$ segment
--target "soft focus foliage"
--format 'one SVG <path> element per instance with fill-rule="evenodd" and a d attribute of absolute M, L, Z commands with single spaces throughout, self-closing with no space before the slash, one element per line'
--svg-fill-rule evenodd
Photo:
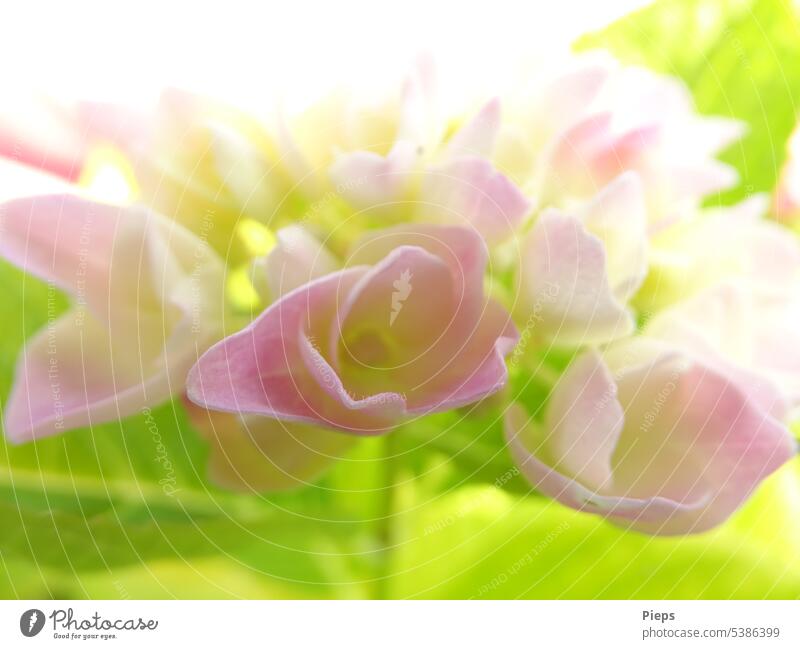
<path fill-rule="evenodd" d="M 431 81 L 422 65 L 398 94 L 378 106 L 354 106 L 338 94 L 316 109 L 268 127 L 226 107 L 170 91 L 142 130 L 135 115 L 85 136 L 113 144 L 113 152 L 67 138 L 89 109 L 70 111 L 49 169 L 82 184 L 90 198 L 110 167 L 135 196 L 153 210 L 144 222 L 131 219 L 139 207 L 125 207 L 115 219 L 124 236 L 103 281 L 148 287 L 170 309 L 150 309 L 153 349 L 139 349 L 134 316 L 112 301 L 83 300 L 85 287 L 65 286 L 53 268 L 27 268 L 50 284 L 4 263 L 0 384 L 7 438 L 31 443 L 0 446 L 0 514 L 7 530 L 0 538 L 0 594 L 11 597 L 574 597 L 589 598 L 800 597 L 800 472 L 794 444 L 784 427 L 800 402 L 798 319 L 798 241 L 763 215 L 789 221 L 797 161 L 783 168 L 800 98 L 800 29 L 793 8 L 781 1 L 664 0 L 580 41 L 577 49 L 605 48 L 621 60 L 678 76 L 687 86 L 631 68 L 623 75 L 602 55 L 507 105 L 491 101 L 446 121 L 430 106 Z M 7 409 L 20 349 L 46 358 L 54 322 L 65 341 L 77 316 L 91 318 L 98 386 L 128 376 L 131 386 L 119 412 L 100 407 L 68 421 L 69 434 L 55 437 L 46 412 L 34 431 L 25 417 Z M 674 446 L 649 448 L 611 466 L 613 452 L 635 449 L 637 433 L 678 429 Z M 25 230 L 5 229 L 3 257 L 15 262 Z M 254 383 L 274 379 L 280 403 L 263 404 Z M 662 385 L 672 385 L 679 403 L 653 414 Z M 37 219 L 24 201 L 3 208 L 4 226 L 16 211 Z M 443 321 L 459 323 L 445 341 L 430 340 Z M 705 420 L 724 401 L 735 422 Z M 43 167 L 37 140 L 24 160 Z M 84 213 L 62 209 L 79 232 Z M 659 471 L 640 479 L 641 467 L 654 460 Z M 606 514 L 617 525 L 563 505 Z M 705 533 L 683 538 L 645 536 L 649 534 Z M 736 444 L 719 443 L 733 425 Z M 146 248 L 155 267 L 137 263 Z M 740 509 L 762 478 L 778 469 Z M 46 254 L 55 233 L 40 241 Z"/>

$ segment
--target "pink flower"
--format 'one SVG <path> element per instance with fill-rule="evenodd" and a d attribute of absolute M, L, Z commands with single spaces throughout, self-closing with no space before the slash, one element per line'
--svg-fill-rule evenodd
<path fill-rule="evenodd" d="M 747 286 L 743 281 L 726 281 L 712 287 L 656 316 L 643 331 L 647 337 L 658 339 L 687 351 L 711 368 L 747 386 L 747 396 L 779 420 L 789 419 L 800 405 L 800 333 L 796 324 L 800 319 L 800 296 L 793 294 L 763 293 L 758 285 Z"/>
<path fill-rule="evenodd" d="M 636 171 L 643 181 L 649 222 L 657 226 L 680 217 L 687 209 L 697 206 L 703 197 L 732 186 L 738 177 L 732 168 L 714 159 L 714 155 L 742 135 L 742 124 L 721 118 L 701 117 L 695 113 L 690 93 L 679 81 L 638 68 L 622 67 L 607 57 L 589 54 L 581 56 L 538 82 L 533 93 L 510 108 L 510 115 L 500 134 L 493 160 L 500 170 L 521 186 L 540 205 L 570 207 L 577 201 L 588 199 L 624 171 Z"/>
<path fill-rule="evenodd" d="M 653 534 L 681 534 L 701 532 L 724 522 L 751 494 L 761 481 L 797 454 L 797 443 L 782 422 L 786 414 L 786 399 L 767 373 L 767 358 L 757 368 L 738 366 L 727 348 L 704 346 L 701 327 L 695 336 L 687 336 L 685 321 L 682 329 L 672 330 L 656 324 L 648 335 L 610 347 L 603 358 L 594 351 L 586 352 L 572 363 L 553 390 L 542 425 L 535 423 L 520 405 L 512 405 L 506 416 L 507 436 L 514 456 L 526 477 L 538 489 L 570 507 L 605 516 L 615 524 Z"/>
<path fill-rule="evenodd" d="M 70 103 L 57 101 L 36 95 L 20 93 L 0 106 L 0 157 L 5 157 L 72 182 L 78 182 L 92 148 L 100 144 L 111 144 L 126 149 L 146 134 L 147 122 L 143 114 L 120 105 L 83 101 Z"/>
<path fill-rule="evenodd" d="M 516 185 L 494 167 L 490 160 L 500 127 L 501 109 L 498 99 L 491 100 L 450 138 L 445 140 L 443 124 L 437 123 L 430 84 L 412 76 L 405 86 L 393 141 L 387 152 L 366 148 L 340 153 L 329 168 L 330 178 L 346 199 L 358 209 L 374 211 L 386 218 L 460 224 L 474 228 L 492 245 L 511 236 L 531 209 L 531 204 Z"/>
<path fill-rule="evenodd" d="M 528 319 L 527 332 L 543 342 L 573 346 L 604 343 L 631 333 L 636 325 L 626 303 L 646 277 L 648 244 L 645 200 L 641 183 L 636 173 L 626 171 L 583 206 L 566 211 L 547 209 L 539 216 L 532 229 L 522 241 L 519 257 L 517 312 L 520 320 Z"/>
<path fill-rule="evenodd" d="M 0 108 L 0 156 L 39 169 L 75 184 L 92 183 L 93 162 L 111 154 L 124 164 L 131 197 L 179 223 L 205 240 L 229 263 L 236 265 L 250 258 L 247 246 L 234 230 L 244 217 L 266 222 L 287 211 L 279 208 L 284 200 L 289 202 L 296 182 L 280 162 L 274 143 L 262 124 L 246 112 L 210 98 L 173 88 L 166 88 L 154 105 L 137 112 L 120 105 L 79 102 L 61 105 L 47 99 L 35 98 Z"/>
<path fill-rule="evenodd" d="M 645 312 L 652 313 L 684 301 L 722 283 L 732 282 L 762 297 L 764 301 L 775 300 L 781 304 L 797 295 L 800 272 L 800 247 L 797 237 L 788 229 L 765 218 L 768 210 L 768 197 L 759 194 L 751 197 L 734 206 L 702 210 L 650 238 L 649 244 L 650 254 L 649 274 L 645 283 L 636 295 L 636 306 Z"/>
<path fill-rule="evenodd" d="M 144 208 L 123 208 L 95 203 L 71 195 L 55 195 L 15 200 L 0 206 L 0 256 L 71 295 L 73 307 L 60 317 L 51 316 L 46 326 L 29 340 L 17 364 L 14 384 L 5 407 L 5 431 L 10 440 L 18 442 L 117 419 L 162 402 L 182 392 L 187 371 L 196 360 L 198 348 L 201 352 L 222 335 L 223 263 L 205 243 L 180 226 Z"/>
<path fill-rule="evenodd" d="M 386 157 L 398 141 L 412 142 L 425 148 L 430 148 L 441 139 L 445 124 L 437 109 L 435 65 L 429 57 L 421 57 L 404 80 L 399 89 L 388 92 L 369 93 L 368 96 L 340 88 L 296 115 L 279 112 L 276 136 L 286 164 L 296 181 L 321 194 L 330 181 L 329 169 L 340 156 L 357 151 L 359 159 L 366 153 L 374 154 L 379 158 Z M 346 192 L 354 187 L 352 181 L 359 185 L 364 184 L 359 178 L 347 179 L 339 191 Z M 387 178 L 380 182 L 391 186 L 392 180 Z"/>
<path fill-rule="evenodd" d="M 498 391 L 507 380 L 504 358 L 518 337 L 507 313 L 492 299 L 484 296 L 482 285 L 488 254 L 480 237 L 465 227 L 432 226 L 401 226 L 371 233 L 356 245 L 345 269 L 312 280 L 284 294 L 245 329 L 221 341 L 204 354 L 188 374 L 187 393 L 192 402 L 207 408 L 240 414 L 260 415 L 289 422 L 304 422 L 352 433 L 375 434 L 395 426 L 408 417 L 454 408 L 483 398 Z"/>

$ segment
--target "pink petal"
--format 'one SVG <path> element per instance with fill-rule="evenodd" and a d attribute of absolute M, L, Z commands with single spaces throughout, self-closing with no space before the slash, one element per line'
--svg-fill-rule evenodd
<path fill-rule="evenodd" d="M 554 427 L 549 412 L 547 429 L 538 432 L 521 408 L 514 406 L 507 415 L 507 435 L 515 458 L 532 484 L 568 506 L 603 515 L 616 524 L 653 534 L 683 534 L 700 532 L 718 525 L 734 512 L 762 480 L 797 453 L 796 443 L 784 427 L 763 411 L 723 375 L 670 352 L 617 371 L 618 392 L 614 397 L 607 372 L 601 371 L 602 381 L 592 380 L 598 371 L 595 360 L 578 359 L 577 370 L 570 370 L 552 398 L 561 428 Z M 602 478 L 602 484 L 587 484 L 585 478 L 571 475 L 592 466 L 604 467 L 612 443 L 610 480 L 604 470 L 592 479 Z M 581 443 L 589 433 L 599 438 L 598 458 L 590 453 L 592 446 Z M 620 435 L 616 435 L 620 409 L 624 409 L 624 423 Z M 557 464 L 547 454 L 547 449 L 558 449 Z M 593 425 L 602 421 L 599 432 L 590 430 Z M 598 413 L 609 408 L 610 420 Z"/>
<path fill-rule="evenodd" d="M 515 462 L 532 486 L 566 506 L 589 513 L 599 514 L 622 526 L 644 529 L 657 525 L 658 533 L 665 534 L 683 532 L 666 530 L 663 526 L 665 521 L 685 516 L 690 517 L 697 514 L 709 500 L 705 498 L 695 502 L 681 503 L 663 497 L 639 498 L 604 495 L 586 487 L 539 459 L 526 442 L 534 428 L 531 419 L 520 406 L 512 405 L 506 414 L 505 421 L 506 438 Z"/>
<path fill-rule="evenodd" d="M 353 245 L 348 261 L 348 265 L 369 264 L 376 264 L 388 256 L 395 249 L 402 246 L 414 246 L 426 250 L 447 264 L 453 278 L 453 285 L 459 293 L 482 292 L 483 279 L 488 261 L 488 250 L 481 236 L 473 230 L 466 227 L 430 224 L 403 224 L 367 233 Z"/>
<path fill-rule="evenodd" d="M 800 401 L 800 336 L 795 325 L 799 305 L 762 300 L 741 284 L 723 283 L 706 291 L 663 312 L 650 321 L 646 329 L 647 335 L 679 346 L 709 366 L 736 381 L 763 410 L 782 420 Z"/>
<path fill-rule="evenodd" d="M 305 334 L 301 333 L 299 341 L 299 350 L 307 370 L 314 379 L 318 387 L 339 403 L 352 412 L 364 411 L 368 414 L 374 410 L 380 411 L 385 410 L 393 412 L 396 417 L 400 417 L 405 411 L 406 401 L 405 396 L 395 391 L 385 391 L 376 393 L 375 385 L 369 386 L 370 391 L 357 396 L 345 385 L 335 369 L 331 366 L 320 351 Z"/>
<path fill-rule="evenodd" d="M 662 133 L 658 124 L 650 124 L 619 133 L 614 128 L 612 112 L 605 112 L 589 116 L 565 132 L 552 143 L 548 159 L 548 167 L 540 182 L 540 190 L 545 197 L 569 195 L 584 196 L 595 192 L 623 171 L 640 168 L 644 162 L 644 153 L 658 146 Z"/>
<path fill-rule="evenodd" d="M 4 180 L 3 185 L 0 189 L 0 201 L 4 202 L 23 197 L 28 197 L 36 195 L 51 194 L 78 193 L 78 188 L 65 180 L 56 176 L 13 161 L 14 160 L 0 158 L 0 175 Z"/>
<path fill-rule="evenodd" d="M 485 397 L 501 388 L 508 376 L 502 359 L 518 338 L 507 311 L 482 295 L 482 270 L 486 262 L 486 247 L 477 235 L 461 228 L 406 226 L 374 235 L 362 242 L 349 262 L 369 260 L 388 249 L 390 253 L 370 268 L 360 266 L 324 276 L 284 296 L 245 330 L 219 343 L 205 354 L 190 373 L 187 392 L 190 399 L 207 408 L 313 423 L 350 432 L 371 434 L 387 430 L 410 413 L 447 409 Z M 397 244 L 401 241 L 422 242 L 420 246 Z"/>
<path fill-rule="evenodd" d="M 488 298 L 484 303 L 483 308 L 477 321 L 463 313 L 452 329 L 463 332 L 445 340 L 440 349 L 430 351 L 432 355 L 439 354 L 441 371 L 421 390 L 419 395 L 412 393 L 408 394 L 409 411 L 421 414 L 451 409 L 479 401 L 501 390 L 507 384 L 508 374 L 505 358 L 519 342 L 519 334 L 508 313 L 498 302 Z"/>
<path fill-rule="evenodd" d="M 123 151 L 130 152 L 141 142 L 150 135 L 153 122 L 152 112 L 136 110 L 122 104 L 105 102 L 87 101 L 81 101 L 76 103 L 73 110 L 75 127 L 78 132 L 85 134 L 92 144 L 103 143 L 112 144 Z"/>
<path fill-rule="evenodd" d="M 504 358 L 512 349 L 519 337 L 507 312 L 494 301 L 483 297 L 483 284 L 488 255 L 486 245 L 480 236 L 472 230 L 460 227 L 425 224 L 405 224 L 366 235 L 354 247 L 349 263 L 378 263 L 401 247 L 413 246 L 426 250 L 446 263 L 450 271 L 454 301 L 459 306 L 447 326 L 447 335 L 439 337 L 419 360 L 428 368 L 423 372 L 419 371 L 413 384 L 418 389 L 406 392 L 410 409 L 420 412 L 431 411 L 468 403 L 493 393 L 507 381 L 507 373 Z M 429 305 L 431 290 L 426 281 L 414 285 L 423 287 L 422 296 Z M 429 376 L 428 380 L 420 382 L 419 374 Z"/>
<path fill-rule="evenodd" d="M 79 128 L 68 106 L 60 105 L 44 97 L 27 95 L 23 92 L 5 94 L 3 104 L 0 108 L 0 155 L 26 165 L 59 177 L 70 182 L 77 182 L 81 174 L 89 146 L 88 136 Z M 15 94 L 14 100 L 7 99 Z"/>
<path fill-rule="evenodd" d="M 316 363 L 327 354 L 314 354 L 315 345 L 327 345 L 327 334 L 334 320 L 336 308 L 366 271 L 362 266 L 328 275 L 303 286 L 288 294 L 267 309 L 247 328 L 223 340 L 206 352 L 191 370 L 187 379 L 187 395 L 193 402 L 206 408 L 242 414 L 254 414 L 290 421 L 310 423 L 360 434 L 372 434 L 383 431 L 395 424 L 405 410 L 405 403 L 401 395 L 390 393 L 371 394 L 368 399 L 353 399 L 346 393 L 339 378 L 326 362 Z"/>
<path fill-rule="evenodd" d="M 518 336 L 507 312 L 494 301 L 487 301 L 482 294 L 482 276 L 477 285 L 464 286 L 463 269 L 450 267 L 438 257 L 417 247 L 401 246 L 391 253 L 358 283 L 340 312 L 340 328 L 332 333 L 345 344 L 339 363 L 349 387 L 362 392 L 366 386 L 393 385 L 404 394 L 410 412 L 421 413 L 447 409 L 475 401 L 495 392 L 505 384 L 507 373 L 503 358 L 515 344 Z M 398 282 L 407 270 L 409 290 L 390 312 L 387 298 L 398 295 L 402 287 Z M 448 233 L 457 244 L 468 243 L 458 231 L 428 227 L 431 234 Z M 387 238 L 409 236 L 395 229 Z M 361 249 L 369 248 L 370 241 Z"/>
<path fill-rule="evenodd" d="M 613 378 L 605 365 L 596 353 L 590 351 L 570 365 L 555 388 L 547 410 L 547 426 L 548 436 L 543 444 L 556 466 L 566 474 L 578 480 L 588 488 L 595 490 L 610 486 L 612 479 L 612 459 L 624 422 L 624 414 L 616 397 L 617 389 Z"/>
<path fill-rule="evenodd" d="M 596 151 L 600 151 L 610 146 L 613 140 L 611 134 L 613 114 L 608 111 L 586 117 L 569 128 L 551 142 L 548 157 L 548 171 L 541 183 L 542 191 L 554 195 L 577 191 L 581 193 L 595 190 L 605 182 L 598 182 L 594 177 L 593 159 Z"/>
<path fill-rule="evenodd" d="M 439 214 L 448 221 L 465 224 L 476 229 L 489 243 L 496 243 L 511 237 L 532 206 L 519 189 L 503 175 L 496 171 L 490 162 L 482 158 L 472 157 L 461 157 L 426 172 L 423 182 L 420 211 L 424 213 Z"/>
<path fill-rule="evenodd" d="M 358 373 L 365 372 L 388 376 L 393 384 L 415 359 L 422 360 L 431 343 L 447 333 L 463 295 L 457 292 L 448 266 L 440 258 L 421 248 L 402 245 L 366 273 L 353 288 L 338 311 L 338 322 L 331 332 L 331 349 L 339 367 L 344 362 L 351 364 Z M 380 381 L 380 376 L 373 376 L 371 380 Z M 437 300 L 431 301 L 430 296 L 435 295 Z"/>
<path fill-rule="evenodd" d="M 0 155 L 74 183 L 79 180 L 91 148 L 100 143 L 113 144 L 124 149 L 144 135 L 148 122 L 145 116 L 120 105 L 94 102 L 60 103 L 50 98 L 22 93 L 8 93 L 7 97 L 15 95 L 12 101 L 5 100 L 0 108 Z"/>
<path fill-rule="evenodd" d="M 679 502 L 707 501 L 702 510 L 640 528 L 634 520 L 634 527 L 657 533 L 687 533 L 707 530 L 726 520 L 751 494 L 760 482 L 797 453 L 796 442 L 784 426 L 764 411 L 731 379 L 702 364 L 680 360 L 656 359 L 652 364 L 626 374 L 619 382 L 619 400 L 625 405 L 626 425 L 618 447 L 614 473 L 615 489 L 629 496 L 644 494 L 670 498 Z"/>
<path fill-rule="evenodd" d="M 4 204 L 0 217 L 3 226 L 0 232 L 0 255 L 14 264 L 46 281 L 51 281 L 64 290 L 74 294 L 88 281 L 90 291 L 94 286 L 100 292 L 106 287 L 112 250 L 121 212 L 120 208 L 90 203 L 78 197 L 65 194 L 18 199 Z M 99 254 L 89 254 L 90 249 Z"/>
<path fill-rule="evenodd" d="M 29 339 L 15 369 L 15 381 L 5 406 L 5 433 L 9 440 L 16 443 L 65 432 L 73 428 L 99 424 L 133 414 L 146 405 L 154 405 L 169 399 L 172 382 L 180 384 L 192 361 L 164 368 L 149 375 L 143 371 L 137 372 L 136 358 L 125 350 L 113 345 L 104 326 L 89 315 L 72 310 Z"/>

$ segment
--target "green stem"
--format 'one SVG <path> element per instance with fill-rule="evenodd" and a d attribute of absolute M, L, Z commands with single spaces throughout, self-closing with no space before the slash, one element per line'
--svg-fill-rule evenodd
<path fill-rule="evenodd" d="M 383 482 L 378 522 L 377 538 L 379 546 L 379 558 L 373 595 L 374 599 L 388 599 L 390 595 L 389 590 L 392 553 L 392 548 L 395 542 L 393 530 L 393 520 L 395 509 L 395 486 L 397 481 L 399 465 L 397 437 L 399 432 L 395 431 L 384 436 Z"/>

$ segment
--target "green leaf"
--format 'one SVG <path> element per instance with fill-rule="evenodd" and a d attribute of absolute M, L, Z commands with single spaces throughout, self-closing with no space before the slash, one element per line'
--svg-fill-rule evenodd
<path fill-rule="evenodd" d="M 398 549 L 389 572 L 393 577 L 391 596 L 405 598 L 622 598 L 800 598 L 800 558 L 796 551 L 800 526 L 780 494 L 795 498 L 800 486 L 796 467 L 787 467 L 793 472 L 775 476 L 755 499 L 729 523 L 710 533 L 684 538 L 652 537 L 622 530 L 592 515 L 575 512 L 554 502 L 520 497 L 492 487 L 471 487 L 429 499 L 423 508 L 409 508 L 398 524 Z"/>

